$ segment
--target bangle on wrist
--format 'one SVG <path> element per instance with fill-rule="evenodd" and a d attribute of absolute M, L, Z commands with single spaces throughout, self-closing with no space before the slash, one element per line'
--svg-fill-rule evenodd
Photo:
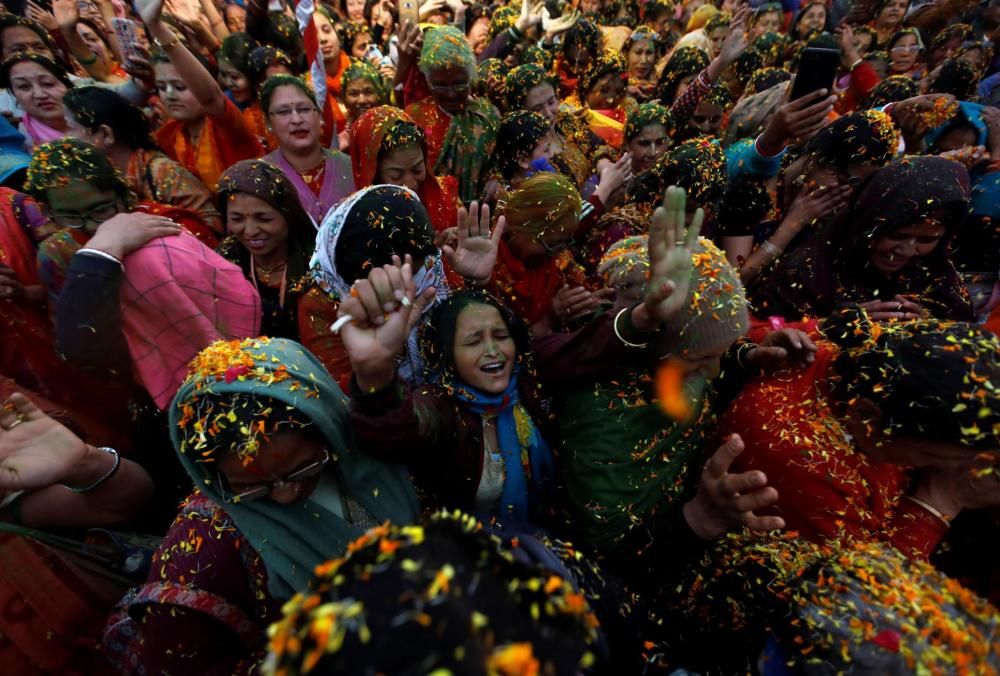
<path fill-rule="evenodd" d="M 115 449 L 108 447 L 99 447 L 95 450 L 114 456 L 114 463 L 111 469 L 101 477 L 86 486 L 80 487 L 70 486 L 66 484 L 61 484 L 66 488 L 77 493 L 85 493 L 94 490 L 108 481 L 117 473 L 120 467 L 121 457 Z"/>
<path fill-rule="evenodd" d="M 635 329 L 631 322 L 630 315 L 632 308 L 628 307 L 623 309 L 618 313 L 613 321 L 613 330 L 615 335 L 621 343 L 627 347 L 634 348 L 643 348 L 647 347 L 648 343 L 634 343 L 624 338 L 619 330 L 619 322 L 623 315 L 627 314 L 626 321 L 634 333 Z"/>
<path fill-rule="evenodd" d="M 856 60 L 849 66 L 848 71 L 851 72 L 864 62 L 864 58 L 859 58 Z"/>
<path fill-rule="evenodd" d="M 768 240 L 761 243 L 760 248 L 769 253 L 772 257 L 776 259 L 780 257 L 784 252 L 784 251 L 776 246 Z"/>
<path fill-rule="evenodd" d="M 737 363 L 743 370 L 748 371 L 753 370 L 753 367 L 747 363 L 746 359 L 753 350 L 759 347 L 757 344 L 750 342 L 745 342 L 739 346 L 736 351 L 735 356 Z"/>
<path fill-rule="evenodd" d="M 158 38 L 154 38 L 154 43 L 158 48 L 164 52 L 168 52 L 172 50 L 178 46 L 180 42 L 180 38 L 175 34 L 170 32 L 172 39 L 166 44 L 162 43 Z"/>
<path fill-rule="evenodd" d="M 925 501 L 912 495 L 908 495 L 904 497 L 929 512 L 943 523 L 946 527 L 950 527 L 950 521 L 945 515 L 936 508 Z"/>

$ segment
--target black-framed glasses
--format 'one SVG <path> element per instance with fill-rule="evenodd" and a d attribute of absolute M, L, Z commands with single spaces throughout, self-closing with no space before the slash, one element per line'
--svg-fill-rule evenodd
<path fill-rule="evenodd" d="M 121 212 L 120 201 L 116 199 L 114 203 L 96 205 L 84 213 L 65 213 L 49 211 L 49 218 L 58 225 L 65 228 L 78 229 L 85 228 L 90 224 L 97 226 Z"/>
<path fill-rule="evenodd" d="M 438 84 L 430 83 L 429 86 L 432 92 L 444 94 L 447 93 L 462 94 L 466 93 L 470 90 L 471 82 L 464 82 L 466 83 L 446 84 Z"/>
<path fill-rule="evenodd" d="M 220 493 L 227 502 L 234 503 L 256 500 L 270 495 L 274 490 L 282 488 L 287 485 L 304 481 L 315 477 L 320 474 L 331 458 L 329 450 L 324 447 L 322 458 L 307 465 L 278 480 L 265 484 L 261 484 L 232 495 L 228 495 L 221 474 L 218 476 Z"/>

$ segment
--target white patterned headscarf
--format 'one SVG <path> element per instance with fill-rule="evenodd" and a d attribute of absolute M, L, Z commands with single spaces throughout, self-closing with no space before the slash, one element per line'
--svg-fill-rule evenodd
<path fill-rule="evenodd" d="M 382 188 L 389 188 L 406 193 L 408 197 L 420 202 L 418 195 L 406 187 L 382 184 L 367 187 L 356 192 L 328 212 L 318 231 L 315 252 L 310 262 L 312 275 L 319 286 L 339 300 L 347 296 L 355 280 L 347 281 L 337 271 L 335 258 L 338 241 L 351 212 L 360 200 L 371 191 Z M 423 262 L 414 261 L 414 277 L 417 298 L 432 285 L 436 290 L 435 299 L 424 308 L 421 320 L 407 338 L 406 353 L 400 356 L 397 366 L 400 377 L 413 384 L 422 384 L 426 382 L 425 368 L 418 342 L 419 333 L 428 319 L 431 310 L 450 295 L 450 289 L 447 282 L 440 250 L 436 250 L 434 254 L 427 256 Z"/>

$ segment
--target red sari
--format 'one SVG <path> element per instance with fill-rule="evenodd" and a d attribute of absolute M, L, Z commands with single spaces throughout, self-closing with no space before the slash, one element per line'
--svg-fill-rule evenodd
<path fill-rule="evenodd" d="M 549 258 L 538 267 L 529 268 L 511 253 L 506 241 L 500 240 L 497 262 L 490 285 L 490 291 L 510 305 L 518 315 L 530 325 L 534 324 L 549 315 L 552 310 L 552 300 L 560 288 L 566 283 L 573 286 L 584 285 L 586 280 L 582 269 L 573 261 L 572 254 L 568 251 L 560 252 L 556 258 Z"/>
<path fill-rule="evenodd" d="M 765 512 L 781 516 L 789 529 L 812 541 L 837 540 L 882 540 L 914 558 L 927 559 L 945 535 L 947 526 L 923 507 L 904 498 L 910 479 L 907 469 L 900 465 L 876 462 L 854 449 L 830 406 L 828 383 L 837 348 L 822 341 L 814 363 L 807 368 L 764 377 L 746 386 L 719 422 L 722 434 L 740 433 L 746 448 L 735 462 L 733 472 L 762 470 L 779 493 L 778 504 Z"/>
<path fill-rule="evenodd" d="M 386 134 L 396 122 L 404 121 L 415 124 L 414 120 L 400 109 L 389 106 L 379 106 L 364 113 L 355 123 L 353 129 L 353 140 L 350 149 L 355 185 L 358 190 L 374 184 L 378 171 L 378 157 Z M 440 232 L 456 225 L 458 201 L 457 192 L 457 179 L 451 175 L 440 179 L 431 173 L 432 164 L 425 148 L 425 163 L 428 173 L 418 193 L 436 231 Z"/>

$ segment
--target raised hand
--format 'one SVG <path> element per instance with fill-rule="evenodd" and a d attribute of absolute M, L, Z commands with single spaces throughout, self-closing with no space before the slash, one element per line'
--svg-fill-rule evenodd
<path fill-rule="evenodd" d="M 833 108 L 837 98 L 825 89 L 821 89 L 802 97 L 789 101 L 780 106 L 759 138 L 759 149 L 769 155 L 776 155 L 788 145 L 797 140 L 807 140 L 825 125 L 827 116 Z"/>
<path fill-rule="evenodd" d="M 79 9 L 76 0 L 52 0 L 52 9 L 53 15 L 58 26 L 61 31 L 75 31 L 79 20 Z"/>
<path fill-rule="evenodd" d="M 402 266 L 398 257 L 394 257 L 393 263 L 372 270 L 367 279 L 357 280 L 352 287 L 350 295 L 342 300 L 338 312 L 338 324 L 343 323 L 340 333 L 359 386 L 365 391 L 382 388 L 393 379 L 395 371 L 395 357 L 402 352 L 413 323 L 410 316 L 419 317 L 422 310 L 434 296 L 434 287 L 427 289 L 417 300 L 410 256 Z"/>
<path fill-rule="evenodd" d="M 747 48 L 749 44 L 746 25 L 750 15 L 750 7 L 743 4 L 735 14 L 732 20 L 719 52 L 719 56 L 724 68 L 734 64 Z"/>
<path fill-rule="evenodd" d="M 847 207 L 849 198 L 853 190 L 851 185 L 834 185 L 817 187 L 802 190 L 794 199 L 783 220 L 800 230 L 813 223 L 816 219 L 836 214 Z"/>
<path fill-rule="evenodd" d="M 134 0 L 134 6 L 136 11 L 147 26 L 151 27 L 160 21 L 164 5 L 164 0 Z"/>
<path fill-rule="evenodd" d="M 596 294 L 581 286 L 573 287 L 564 284 L 555 295 L 552 302 L 553 314 L 560 320 L 566 322 L 585 316 L 596 310 L 600 303 L 600 297 Z"/>
<path fill-rule="evenodd" d="M 32 490 L 46 487 L 65 480 L 88 454 L 88 449 L 85 443 L 68 429 L 43 412 L 23 394 L 14 394 L 0 407 L 0 491 Z"/>
<path fill-rule="evenodd" d="M 480 205 L 473 200 L 467 211 L 464 206 L 458 208 L 457 225 L 457 248 L 446 245 L 441 248 L 453 270 L 467 279 L 480 283 L 488 282 L 491 277 L 496 261 L 500 240 L 505 227 L 505 218 L 501 215 L 491 235 L 490 226 L 490 209 L 488 205 Z"/>
<path fill-rule="evenodd" d="M 641 325 L 648 323 L 650 328 L 658 327 L 680 310 L 688 296 L 693 265 L 692 256 L 704 218 L 704 211 L 698 208 L 690 228 L 685 229 L 686 195 L 682 188 L 672 186 L 667 189 L 663 205 L 656 210 L 653 216 L 648 241 L 650 264 L 650 279 L 645 300 L 641 306 L 646 316 L 644 322 L 633 313 L 633 321 L 638 328 L 647 328 Z"/>
<path fill-rule="evenodd" d="M 744 451 L 744 444 L 739 436 L 734 434 L 715 452 L 703 468 L 697 492 L 694 498 L 683 506 L 683 511 L 685 519 L 694 532 L 703 539 L 715 539 L 731 529 L 744 527 L 761 531 L 783 529 L 786 525 L 782 518 L 775 516 L 757 516 L 754 511 L 763 509 L 777 502 L 779 496 L 775 488 L 767 486 L 767 477 L 763 472 L 753 471 L 730 475 L 729 470 L 734 460 Z"/>
<path fill-rule="evenodd" d="M 51 32 L 57 30 L 59 26 L 53 13 L 46 10 L 40 6 L 29 0 L 26 4 L 25 9 L 25 13 L 28 18 L 43 26 L 46 30 Z"/>

